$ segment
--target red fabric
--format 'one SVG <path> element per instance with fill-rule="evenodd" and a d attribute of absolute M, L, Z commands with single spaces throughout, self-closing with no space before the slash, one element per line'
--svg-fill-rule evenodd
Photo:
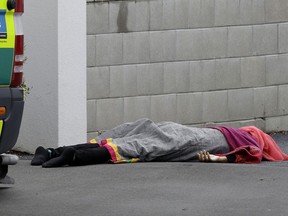
<path fill-rule="evenodd" d="M 225 154 L 220 154 L 218 155 L 224 156 L 231 155 L 231 154 L 235 155 L 236 159 L 235 158 L 235 163 L 260 163 L 262 159 L 262 152 L 261 147 L 257 140 L 248 133 L 244 131 L 237 128 L 232 128 L 223 126 L 220 126 L 216 127 L 212 127 L 219 130 L 225 137 L 229 146 L 230 150 L 231 151 Z"/>
<path fill-rule="evenodd" d="M 260 163 L 262 159 L 262 154 L 260 149 L 256 147 L 252 146 L 251 146 L 246 145 L 239 147 L 232 151 L 224 155 L 227 155 L 234 154 L 236 158 L 235 161 L 235 163 L 248 163 L 246 164 L 255 163 Z"/>
<path fill-rule="evenodd" d="M 259 129 L 253 126 L 246 126 L 248 127 L 243 127 L 239 129 L 246 132 L 247 132 L 255 138 L 259 144 L 260 149 L 262 152 L 263 158 L 270 161 L 279 161 L 288 160 L 288 155 L 283 152 L 273 139 L 273 138 Z"/>

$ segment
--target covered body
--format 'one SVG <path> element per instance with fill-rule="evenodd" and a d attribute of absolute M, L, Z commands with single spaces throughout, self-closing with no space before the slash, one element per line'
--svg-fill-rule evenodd
<path fill-rule="evenodd" d="M 229 152 L 229 146 L 224 136 L 219 130 L 211 128 L 201 128 L 189 127 L 173 122 L 165 122 L 155 123 L 148 119 L 141 119 L 135 122 L 122 124 L 98 136 L 94 141 L 105 147 L 109 150 L 113 163 L 144 161 L 191 161 L 197 159 L 197 153 L 202 150 L 206 150 L 213 154 L 223 154 Z"/>
<path fill-rule="evenodd" d="M 91 141 L 100 145 L 108 149 L 113 163 L 133 162 L 142 161 L 164 161 L 168 162 L 179 161 L 191 161 L 196 160 L 199 152 L 205 150 L 212 154 L 228 156 L 233 155 L 236 163 L 258 163 L 264 160 L 275 161 L 288 160 L 288 156 L 282 152 L 282 151 L 272 138 L 256 127 L 251 126 L 239 128 L 232 128 L 221 126 L 210 128 L 205 128 L 189 127 L 173 122 L 165 122 L 155 123 L 148 119 L 140 119 L 138 121 L 122 124 L 102 134 Z"/>

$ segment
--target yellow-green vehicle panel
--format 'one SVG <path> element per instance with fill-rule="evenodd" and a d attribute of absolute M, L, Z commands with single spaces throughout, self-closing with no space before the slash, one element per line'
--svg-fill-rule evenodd
<path fill-rule="evenodd" d="M 0 87 L 4 87 L 10 85 L 13 68 L 14 55 L 15 41 L 15 33 L 14 14 L 14 10 L 9 11 L 8 9 L 7 11 L 7 2 L 3 0 L 0 0 Z"/>

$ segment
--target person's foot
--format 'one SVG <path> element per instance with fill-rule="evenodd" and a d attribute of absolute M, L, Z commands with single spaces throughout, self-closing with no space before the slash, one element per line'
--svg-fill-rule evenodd
<path fill-rule="evenodd" d="M 43 169 L 44 168 L 59 167 L 69 164 L 73 161 L 74 157 L 75 151 L 73 148 L 69 147 L 67 147 L 62 153 L 59 157 L 53 158 L 42 164 Z"/>
<path fill-rule="evenodd" d="M 211 154 L 208 152 L 204 150 L 205 151 L 200 151 L 198 154 L 198 160 L 201 162 L 227 162 L 227 157 L 225 156 L 219 156 Z"/>
<path fill-rule="evenodd" d="M 33 159 L 31 161 L 31 165 L 36 166 L 42 165 L 42 164 L 50 159 L 50 155 L 48 150 L 41 146 L 40 146 L 36 149 Z"/>

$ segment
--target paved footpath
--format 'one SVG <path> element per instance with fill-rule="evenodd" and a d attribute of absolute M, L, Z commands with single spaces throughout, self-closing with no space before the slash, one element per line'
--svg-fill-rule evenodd
<path fill-rule="evenodd" d="M 164 216 L 195 216 L 199 215 L 212 216 L 218 215 L 225 216 L 250 215 L 257 216 L 276 215 L 274 216 L 288 215 L 288 162 L 273 163 L 266 162 L 256 165 L 197 163 L 144 163 L 113 165 L 109 164 L 78 167 L 70 167 L 46 169 L 39 167 L 32 167 L 29 160 L 20 160 L 18 164 L 10 167 L 9 175 L 15 178 L 16 183 L 13 187 L 0 189 L 0 216 L 49 216 L 53 215 L 70 216 L 147 216 L 151 215 Z M 276 139 L 284 149 L 288 146 L 288 139 L 284 135 Z"/>

